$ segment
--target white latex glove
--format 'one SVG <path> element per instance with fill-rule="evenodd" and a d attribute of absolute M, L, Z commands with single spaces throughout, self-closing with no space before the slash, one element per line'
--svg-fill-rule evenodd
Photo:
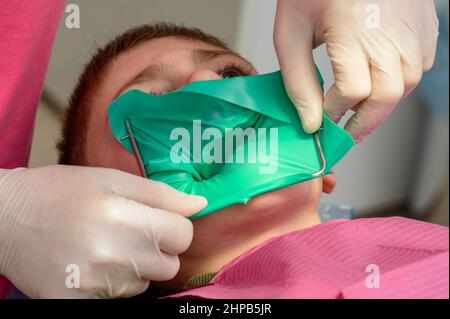
<path fill-rule="evenodd" d="M 274 42 L 288 95 L 297 108 L 305 131 L 311 134 L 320 127 L 322 120 L 322 106 L 331 119 L 337 123 L 350 108 L 356 112 L 344 126 L 355 139 L 359 141 L 382 123 L 400 100 L 414 89 L 420 80 L 423 73 L 431 68 L 434 60 L 438 31 L 438 22 L 433 1 L 429 0 L 278 0 L 274 34 Z M 314 69 L 312 49 L 326 42 L 334 74 L 335 82 L 324 98 Z M 377 27 L 377 14 L 380 19 Z"/>
<path fill-rule="evenodd" d="M 6 276 L 26 295 L 33 298 L 57 298 L 130 297 L 145 291 L 151 280 L 168 280 L 175 276 L 179 268 L 178 255 L 187 249 L 191 242 L 193 233 L 192 224 L 185 216 L 198 212 L 207 204 L 203 197 L 189 196 L 161 183 L 111 169 L 69 166 L 49 166 L 31 169 L 0 170 L 0 273 Z M 66 279 L 71 273 L 66 273 L 66 267 L 71 264 L 79 265 L 80 288 L 66 288 Z"/>

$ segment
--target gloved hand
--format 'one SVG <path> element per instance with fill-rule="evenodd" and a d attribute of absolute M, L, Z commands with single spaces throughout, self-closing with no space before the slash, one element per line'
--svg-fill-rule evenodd
<path fill-rule="evenodd" d="M 316 131 L 322 123 L 322 106 L 331 119 L 338 122 L 347 110 L 357 111 L 344 126 L 355 139 L 359 141 L 382 123 L 400 100 L 414 89 L 420 80 L 423 73 L 432 67 L 437 42 L 438 24 L 433 0 L 398 0 L 392 1 L 378 0 L 278 0 L 274 33 L 274 41 L 287 92 L 299 112 L 304 129 L 309 133 Z M 334 74 L 335 82 L 324 98 L 314 69 L 312 49 L 326 42 Z"/>
<path fill-rule="evenodd" d="M 183 216 L 194 214 L 206 206 L 206 201 L 203 197 L 191 196 L 179 192 L 164 184 L 110 169 L 69 166 L 50 166 L 32 169 L 0 170 L 0 273 L 8 277 L 16 287 L 30 297 L 56 298 L 129 297 L 145 291 L 151 280 L 168 280 L 175 276 L 179 268 L 178 254 L 186 250 L 191 243 L 193 231 L 191 222 Z M 70 289 L 65 286 L 68 276 L 75 273 L 72 268 L 67 268 L 71 273 L 66 272 L 66 267 L 73 264 L 79 267 L 80 287 Z"/>

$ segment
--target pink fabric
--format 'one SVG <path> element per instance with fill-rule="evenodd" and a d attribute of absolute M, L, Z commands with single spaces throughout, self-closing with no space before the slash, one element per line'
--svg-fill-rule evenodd
<path fill-rule="evenodd" d="M 35 115 L 50 57 L 52 45 L 58 24 L 64 5 L 64 0 L 9 0 L 0 2 L 0 127 L 1 131 L 0 138 L 0 168 L 12 168 L 27 166 L 32 137 Z M 0 276 L 0 298 L 5 295 L 8 285 L 6 280 Z"/>
<path fill-rule="evenodd" d="M 449 235 L 448 228 L 414 220 L 397 217 L 381 218 L 330 221 L 316 226 L 271 239 L 250 250 L 223 267 L 208 285 L 170 296 L 165 298 L 199 297 L 204 298 L 434 298 L 449 298 Z M 380 288 L 366 288 L 366 278 L 371 274 L 365 270 L 370 263 L 379 266 L 380 278 Z"/>

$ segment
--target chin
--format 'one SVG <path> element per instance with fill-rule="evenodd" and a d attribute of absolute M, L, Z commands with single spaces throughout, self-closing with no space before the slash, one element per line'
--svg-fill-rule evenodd
<path fill-rule="evenodd" d="M 319 180 L 315 179 L 275 190 L 257 196 L 251 199 L 246 205 L 249 211 L 260 212 L 275 213 L 276 215 L 294 213 L 304 207 L 310 207 L 320 195 L 321 188 L 321 184 Z"/>
<path fill-rule="evenodd" d="M 238 204 L 230 206 L 213 213 L 197 219 L 193 220 L 195 236 L 202 237 L 210 237 L 212 231 L 220 236 L 225 235 L 234 236 L 238 236 L 243 233 L 248 234 L 265 232 L 289 225 L 295 226 L 305 224 L 317 223 L 318 218 L 310 215 L 317 215 L 316 207 L 319 201 L 322 190 L 322 183 L 320 178 L 318 178 L 265 193 L 252 198 L 247 204 Z M 309 218 L 312 222 L 306 222 Z"/>
<path fill-rule="evenodd" d="M 245 205 L 239 204 L 230 206 L 208 215 L 193 220 L 194 230 L 193 242 L 187 252 L 180 256 L 181 265 L 180 272 L 175 279 L 168 283 L 169 286 L 180 288 L 181 283 L 200 272 L 216 271 L 247 250 L 252 248 L 266 240 L 293 231 L 320 223 L 316 209 L 322 189 L 321 179 L 315 179 L 256 196 Z"/>

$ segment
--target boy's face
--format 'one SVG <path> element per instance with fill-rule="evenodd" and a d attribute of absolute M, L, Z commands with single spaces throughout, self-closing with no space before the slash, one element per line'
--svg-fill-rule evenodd
<path fill-rule="evenodd" d="M 114 99 L 128 90 L 137 89 L 153 94 L 160 94 L 175 90 L 193 81 L 218 79 L 225 77 L 257 74 L 254 68 L 245 60 L 231 52 L 197 40 L 174 37 L 154 39 L 127 51 L 118 56 L 107 68 L 104 79 L 95 93 L 95 99 L 92 99 L 91 112 L 88 122 L 86 153 L 86 160 L 89 166 L 109 167 L 139 175 L 139 170 L 135 157 L 116 141 L 109 126 L 107 114 L 107 107 Z M 247 249 L 270 237 L 315 224 L 319 222 L 315 209 L 320 197 L 322 190 L 331 191 L 334 185 L 334 178 L 329 175 L 323 178 L 319 178 L 257 196 L 246 205 L 234 205 L 193 221 L 194 227 L 194 239 L 190 248 L 181 258 L 181 281 L 193 274 L 218 270 L 221 266 Z"/>

